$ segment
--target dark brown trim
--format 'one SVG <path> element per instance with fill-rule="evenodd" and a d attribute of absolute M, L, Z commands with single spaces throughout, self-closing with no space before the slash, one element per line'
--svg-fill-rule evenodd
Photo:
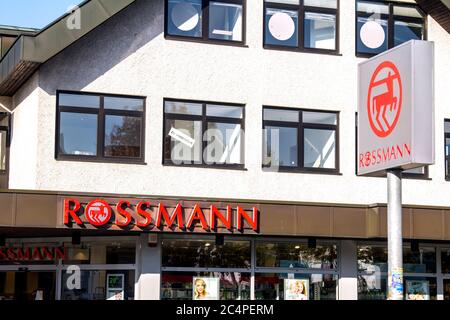
<path fill-rule="evenodd" d="M 246 38 L 247 4 L 247 0 L 202 0 L 202 14 L 201 19 L 202 23 L 201 28 L 202 33 L 201 37 L 196 37 L 179 35 L 175 35 L 169 34 L 168 29 L 169 22 L 168 19 L 169 12 L 168 9 L 168 0 L 164 0 L 164 38 L 167 40 L 174 40 L 192 42 L 201 43 L 205 43 L 217 45 L 223 45 L 241 47 L 248 47 L 246 44 Z M 209 2 L 216 1 L 224 3 L 230 3 L 235 4 L 242 5 L 242 41 L 231 40 L 213 39 L 209 38 Z"/>
<path fill-rule="evenodd" d="M 262 120 L 263 130 L 267 127 L 265 126 L 274 126 L 292 128 L 297 128 L 297 167 L 285 166 L 277 166 L 279 172 L 306 173 L 312 173 L 338 175 L 341 175 L 340 170 L 340 163 L 339 161 L 340 157 L 339 128 L 340 118 L 339 116 L 340 112 L 336 111 L 309 109 L 282 107 L 268 106 L 264 105 L 262 109 Z M 304 129 L 330 130 L 335 132 L 335 168 L 317 168 L 305 167 L 304 162 Z M 268 109 L 294 111 L 299 112 L 299 122 L 264 120 L 264 110 Z M 303 122 L 303 112 L 308 112 L 332 114 L 336 114 L 337 125 L 309 123 Z M 265 165 L 263 160 L 262 167 L 264 171 L 270 171 L 271 165 Z M 263 150 L 266 149 L 264 145 L 265 142 L 264 131 L 263 131 Z M 264 161 L 264 153 L 263 156 L 262 154 Z"/>
<path fill-rule="evenodd" d="M 140 96 L 116 94 L 97 93 L 80 91 L 56 90 L 56 116 L 55 139 L 55 160 L 78 161 L 113 163 L 136 164 L 145 165 L 145 133 L 146 97 Z M 92 156 L 81 155 L 61 154 L 59 139 L 61 115 L 62 112 L 67 112 L 85 114 L 93 114 L 97 115 L 97 154 Z M 140 133 L 140 157 L 114 157 L 105 155 L 105 120 L 107 115 L 125 116 L 139 118 L 141 122 Z M 67 106 L 60 106 L 59 99 L 60 94 L 90 95 L 99 97 L 100 104 L 98 108 L 73 107 Z M 139 99 L 143 101 L 143 111 L 119 110 L 109 110 L 104 108 L 104 97 L 113 97 Z"/>
<path fill-rule="evenodd" d="M 332 55 L 341 56 L 340 49 L 340 21 L 339 17 L 340 13 L 340 0 L 336 0 L 337 4 L 336 9 L 322 7 L 304 6 L 303 1 L 299 1 L 299 5 L 277 3 L 275 2 L 264 1 L 263 10 L 263 48 L 270 50 L 279 50 L 296 52 L 309 53 Z M 266 29 L 267 23 L 266 10 L 269 8 L 296 11 L 298 12 L 297 41 L 297 46 L 292 46 L 274 45 L 266 44 Z M 330 14 L 335 16 L 335 49 L 311 48 L 305 46 L 305 16 L 306 12 L 311 13 L 317 13 Z"/>

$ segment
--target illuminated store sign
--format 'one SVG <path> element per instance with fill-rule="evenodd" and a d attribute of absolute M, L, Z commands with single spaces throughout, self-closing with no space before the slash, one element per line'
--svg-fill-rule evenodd
<path fill-rule="evenodd" d="M 67 253 L 65 247 L 47 247 L 0 247 L 0 261 L 53 261 L 59 259 L 65 259 Z"/>
<path fill-rule="evenodd" d="M 167 205 L 161 202 L 140 201 L 134 204 L 127 200 L 120 200 L 113 205 L 101 199 L 92 200 L 84 206 L 78 199 L 72 199 L 65 198 L 64 203 L 63 223 L 67 226 L 74 224 L 81 227 L 92 226 L 96 228 L 111 229 L 143 230 L 188 232 L 199 231 L 215 232 L 219 228 L 225 229 L 231 232 L 236 231 L 243 232 L 246 228 L 258 233 L 259 227 L 259 213 L 257 207 L 247 208 L 238 205 L 234 208 L 228 204 L 223 210 L 214 205 L 209 205 L 205 208 L 196 203 L 192 206 L 184 207 L 179 202 L 171 206 Z"/>

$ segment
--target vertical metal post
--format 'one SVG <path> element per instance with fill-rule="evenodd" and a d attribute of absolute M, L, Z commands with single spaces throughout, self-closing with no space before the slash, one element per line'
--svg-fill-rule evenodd
<path fill-rule="evenodd" d="M 388 204 L 387 202 L 388 238 L 388 300 L 403 300 L 403 263 L 402 232 L 402 187 L 401 183 L 402 177 L 402 169 L 391 169 L 387 171 L 387 182 Z"/>

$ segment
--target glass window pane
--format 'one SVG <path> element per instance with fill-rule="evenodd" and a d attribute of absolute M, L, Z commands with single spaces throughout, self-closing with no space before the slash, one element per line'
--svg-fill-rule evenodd
<path fill-rule="evenodd" d="M 404 284 L 405 282 L 404 288 L 405 300 L 436 300 L 437 291 L 436 278 L 418 277 L 409 277 L 407 275 L 404 279 Z"/>
<path fill-rule="evenodd" d="M 396 46 L 410 40 L 421 40 L 423 37 L 423 24 L 407 22 L 399 21 L 395 21 L 394 28 L 394 45 Z"/>
<path fill-rule="evenodd" d="M 213 2 L 209 2 L 209 38 L 214 39 L 238 41 L 242 41 L 242 5 L 229 3 Z"/>
<path fill-rule="evenodd" d="M 207 108 L 206 113 L 207 116 L 221 117 L 232 118 L 237 118 L 242 119 L 243 115 L 243 108 L 241 107 L 227 106 L 215 105 L 211 105 L 209 104 L 205 107 Z"/>
<path fill-rule="evenodd" d="M 105 115 L 105 156 L 118 157 L 126 157 L 139 158 L 141 155 L 141 118 L 135 117 L 125 116 Z"/>
<path fill-rule="evenodd" d="M 255 299 L 258 300 L 337 300 L 337 292 L 336 292 L 338 276 L 330 274 L 309 274 L 287 273 L 255 273 Z"/>
<path fill-rule="evenodd" d="M 257 267 L 286 268 L 313 268 L 331 270 L 337 269 L 337 249 L 336 245 L 326 244 L 316 246 L 316 248 L 308 248 L 308 245 L 304 243 L 282 242 L 257 242 L 256 247 L 256 255 Z"/>
<path fill-rule="evenodd" d="M 264 109 L 264 120 L 277 121 L 298 122 L 299 120 L 299 112 L 295 110 L 289 111 L 291 110 L 270 109 Z"/>
<path fill-rule="evenodd" d="M 298 47 L 298 11 L 284 10 L 283 9 L 267 8 L 265 15 L 265 45 L 278 45 L 283 46 Z"/>
<path fill-rule="evenodd" d="M 169 0 L 168 3 L 167 30 L 168 34 L 173 35 L 196 37 L 202 37 L 202 0 Z"/>
<path fill-rule="evenodd" d="M 419 11 L 415 8 L 411 7 L 398 6 L 394 6 L 394 15 L 397 16 L 411 17 L 418 18 L 423 18 Z"/>
<path fill-rule="evenodd" d="M 166 136 L 164 150 L 165 148 L 165 159 L 171 161 L 176 164 L 185 164 L 202 163 L 202 125 L 201 121 L 176 120 L 170 119 L 166 119 Z"/>
<path fill-rule="evenodd" d="M 387 276 L 383 275 L 376 271 L 369 271 L 368 274 L 362 274 L 358 275 L 358 300 L 386 300 L 387 294 Z"/>
<path fill-rule="evenodd" d="M 444 279 L 444 285 L 443 283 L 444 289 L 444 300 L 450 300 L 450 279 Z"/>
<path fill-rule="evenodd" d="M 285 4 L 298 5 L 300 2 L 300 0 L 265 0 L 265 2 L 280 3 Z"/>
<path fill-rule="evenodd" d="M 241 273 L 230 270 L 229 272 L 161 272 L 161 299 L 166 300 L 250 300 L 250 273 Z M 202 285 L 201 296 L 199 290 L 194 290 L 194 284 L 198 284 Z"/>
<path fill-rule="evenodd" d="M 62 279 L 61 300 L 134 300 L 135 273 L 134 270 L 100 270 L 84 271 L 81 271 L 81 289 L 72 289 L 67 286 L 72 283 L 69 278 L 74 274 L 63 271 Z M 112 284 L 111 281 L 113 277 L 116 279 L 117 283 Z"/>
<path fill-rule="evenodd" d="M 388 24 L 386 19 L 382 19 L 376 18 L 376 19 L 361 17 L 357 17 L 357 53 L 377 54 L 382 52 L 388 49 L 387 34 L 388 36 Z"/>
<path fill-rule="evenodd" d="M 97 115 L 93 114 L 72 113 L 62 112 L 60 114 L 60 127 L 59 140 L 60 148 L 59 152 L 62 154 L 71 155 L 82 155 L 93 156 L 97 155 Z"/>
<path fill-rule="evenodd" d="M 410 247 L 403 247 L 403 264 L 404 272 L 415 273 L 436 273 L 436 255 L 435 248 L 429 247 L 420 247 L 419 251 L 416 252 L 412 251 Z"/>
<path fill-rule="evenodd" d="M 388 261 L 388 257 L 387 246 L 358 246 L 357 252 L 358 266 L 358 270 L 366 272 L 373 273 L 388 272 L 388 267 L 387 263 Z"/>
<path fill-rule="evenodd" d="M 162 265 L 165 267 L 202 267 L 233 268 L 250 268 L 251 254 L 250 241 L 236 241 L 226 240 L 223 245 L 216 245 L 214 239 L 210 240 L 201 240 L 177 239 L 173 240 L 169 239 L 165 239 L 162 243 Z M 210 209 L 204 209 L 205 212 Z"/>
<path fill-rule="evenodd" d="M 105 97 L 104 100 L 104 105 L 105 109 L 125 110 L 138 111 L 143 111 L 143 107 L 144 103 L 143 99 L 130 98 L 112 97 Z"/>
<path fill-rule="evenodd" d="M 170 101 L 166 101 L 165 104 L 165 112 L 168 113 L 182 114 L 191 115 L 202 115 L 202 104 L 193 103 L 185 102 Z"/>
<path fill-rule="evenodd" d="M 336 49 L 336 16 L 334 15 L 318 13 L 306 12 L 305 15 L 305 31 L 304 46 L 307 48 L 316 48 L 334 50 Z"/>
<path fill-rule="evenodd" d="M 80 107 L 95 108 L 99 108 L 100 102 L 100 97 L 95 95 L 73 94 L 65 94 L 61 93 L 60 95 L 59 93 L 59 105 L 61 106 Z"/>
<path fill-rule="evenodd" d="M 7 131 L 0 131 L 0 170 L 6 170 L 6 157 L 7 151 L 6 147 L 7 137 Z"/>
<path fill-rule="evenodd" d="M 244 164 L 243 157 L 244 153 L 243 146 L 241 142 L 241 137 L 242 133 L 240 124 L 220 123 L 214 123 L 210 122 L 207 126 L 206 137 L 208 144 L 205 150 L 205 161 L 209 164 L 217 163 L 222 164 L 226 163 L 229 164 Z"/>
<path fill-rule="evenodd" d="M 337 0 L 304 0 L 304 5 L 307 6 L 321 7 L 337 9 Z"/>
<path fill-rule="evenodd" d="M 357 11 L 361 13 L 372 14 L 384 14 L 388 15 L 389 13 L 389 6 L 387 5 L 374 3 L 372 2 L 361 1 L 357 1 Z"/>
<path fill-rule="evenodd" d="M 442 248 L 441 251 L 441 259 L 442 273 L 450 274 L 450 248 Z"/>
<path fill-rule="evenodd" d="M 298 166 L 298 128 L 267 126 L 266 125 L 265 135 L 265 144 L 267 152 L 265 153 L 263 161 L 264 165 L 296 167 Z"/>
<path fill-rule="evenodd" d="M 450 121 L 445 121 L 444 124 L 444 128 L 446 133 L 450 133 Z"/>
<path fill-rule="evenodd" d="M 304 129 L 304 166 L 311 168 L 335 168 L 335 151 L 336 147 L 335 134 L 335 130 Z"/>
<path fill-rule="evenodd" d="M 333 113 L 317 112 L 308 112 L 304 111 L 303 113 L 302 111 L 303 121 L 305 123 L 312 123 L 323 124 L 336 125 L 337 123 L 337 114 Z"/>

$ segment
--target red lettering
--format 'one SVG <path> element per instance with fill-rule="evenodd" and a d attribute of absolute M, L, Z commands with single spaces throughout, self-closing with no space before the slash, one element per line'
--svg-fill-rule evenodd
<path fill-rule="evenodd" d="M 405 144 L 404 143 L 404 148 L 407 152 L 409 156 L 411 153 L 409 145 Z"/>
<path fill-rule="evenodd" d="M 399 145 L 395 146 L 397 147 L 397 152 L 400 157 L 403 157 L 403 152 Z"/>
<path fill-rule="evenodd" d="M 129 201 L 128 201 L 123 200 L 118 202 L 116 206 L 116 210 L 118 214 L 125 218 L 125 220 L 123 221 L 119 220 L 117 216 L 116 215 L 116 219 L 115 224 L 120 227 L 125 227 L 129 225 L 131 221 L 131 215 L 126 209 L 131 207 L 131 205 Z"/>
<path fill-rule="evenodd" d="M 78 216 L 76 212 L 81 208 L 80 203 L 78 200 L 74 199 L 64 199 L 64 224 L 69 224 L 69 217 L 70 217 L 74 220 L 76 224 L 81 225 L 82 225 L 82 222 Z M 71 209 L 70 210 L 71 204 L 75 207 Z"/>
<path fill-rule="evenodd" d="M 150 202 L 142 201 L 137 204 L 136 209 L 137 214 L 142 217 L 145 218 L 145 223 L 139 222 L 139 219 L 136 219 L 136 226 L 141 227 L 139 228 L 144 228 L 148 226 L 149 226 L 152 221 L 151 214 L 144 210 L 143 207 L 149 208 L 151 204 Z"/>
<path fill-rule="evenodd" d="M 211 229 L 215 230 L 216 226 L 216 218 L 217 218 L 225 225 L 228 230 L 232 230 L 232 224 L 231 226 L 232 220 L 232 211 L 231 206 L 227 206 L 227 214 L 226 219 L 222 214 L 216 207 L 217 206 L 211 205 L 210 210 L 210 217 Z"/>
<path fill-rule="evenodd" d="M 176 219 L 178 222 L 177 226 L 181 229 L 185 228 L 184 227 L 182 212 L 182 208 L 180 204 L 178 203 L 172 214 L 170 218 L 166 210 L 163 203 L 159 203 L 157 214 L 157 220 L 156 225 L 159 229 L 162 223 L 162 219 L 163 217 L 167 224 L 168 225 L 166 226 L 170 228 L 174 223 Z"/>
<path fill-rule="evenodd" d="M 54 252 L 50 250 L 46 247 L 42 247 L 43 256 L 45 257 L 49 260 L 54 260 Z"/>
<path fill-rule="evenodd" d="M 396 155 L 394 146 L 392 146 L 390 150 L 390 159 L 391 159 L 393 155 L 394 159 L 397 159 L 397 155 Z"/>
<path fill-rule="evenodd" d="M 382 151 L 383 150 L 379 149 L 377 151 L 377 164 L 379 164 L 382 160 Z"/>
<path fill-rule="evenodd" d="M 30 248 L 19 248 L 17 251 L 17 260 L 21 261 L 30 260 Z"/>
<path fill-rule="evenodd" d="M 4 251 L 6 249 L 4 248 L 0 248 L 0 258 L 4 260 L 8 259 L 7 258 L 7 256 Z"/>
<path fill-rule="evenodd" d="M 253 218 L 249 218 L 251 217 L 239 206 L 237 208 L 238 217 L 237 215 L 237 226 L 238 230 L 243 231 L 243 226 L 242 221 L 243 217 L 255 232 L 258 228 L 258 211 L 256 207 L 253 207 Z"/>
<path fill-rule="evenodd" d="M 198 220 L 201 222 L 203 230 L 208 230 L 209 228 L 204 215 L 199 205 L 197 204 L 196 204 L 193 209 L 190 217 L 187 224 L 187 228 L 191 228 L 192 225 L 194 221 Z"/>
<path fill-rule="evenodd" d="M 9 261 L 10 260 L 16 260 L 17 258 L 16 254 L 14 250 L 14 248 L 8 248 L 7 253 Z"/>
<path fill-rule="evenodd" d="M 67 255 L 67 249 L 66 247 L 63 247 L 59 248 L 55 248 L 54 250 L 55 254 L 55 258 L 58 259 L 65 260 Z"/>
<path fill-rule="evenodd" d="M 360 154 L 359 157 L 359 167 L 364 167 L 364 154 Z"/>
<path fill-rule="evenodd" d="M 32 258 L 34 260 L 43 260 L 43 258 L 41 253 L 40 248 L 36 247 L 33 249 Z"/>
<path fill-rule="evenodd" d="M 372 151 L 372 155 L 371 164 L 374 165 L 376 164 L 376 151 L 374 151 L 376 150 Z"/>

